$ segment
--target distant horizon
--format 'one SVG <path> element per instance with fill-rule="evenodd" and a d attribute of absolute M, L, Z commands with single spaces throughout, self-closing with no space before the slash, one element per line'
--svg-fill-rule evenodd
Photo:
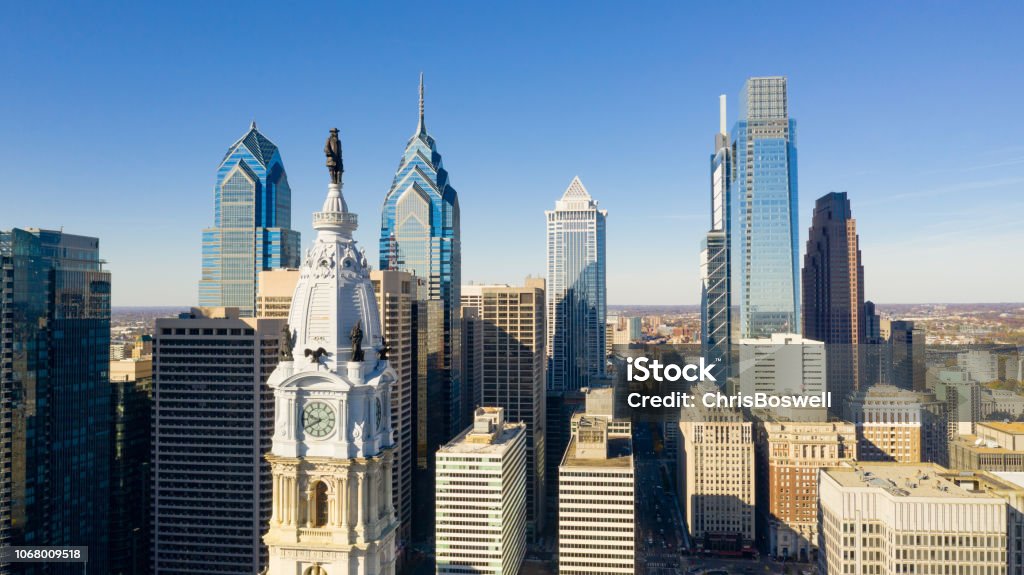
<path fill-rule="evenodd" d="M 958 306 L 983 305 L 993 305 L 1024 306 L 1024 301 L 1016 302 L 1011 301 L 1005 302 L 879 302 L 871 301 L 877 306 L 933 305 L 954 305 Z M 159 304 L 157 305 L 118 305 L 112 306 L 112 309 L 150 309 L 173 308 L 184 308 L 201 307 L 197 304 L 183 305 L 169 305 Z M 673 307 L 700 308 L 700 304 L 608 304 L 608 308 L 631 307 L 649 307 L 653 308 L 658 307 Z"/>
<path fill-rule="evenodd" d="M 344 196 L 362 223 L 355 236 L 371 261 L 378 261 L 380 210 L 406 142 L 417 127 L 419 75 L 425 73 L 425 124 L 443 158 L 461 208 L 462 276 L 512 282 L 545 269 L 545 215 L 577 174 L 607 216 L 607 299 L 696 306 L 700 299 L 700 243 L 710 225 L 710 160 L 719 126 L 719 94 L 727 95 L 727 125 L 739 119 L 739 91 L 749 76 L 787 76 L 789 116 L 796 121 L 800 265 L 815 200 L 830 191 L 848 192 L 865 268 L 865 300 L 1012 301 L 1021 293 L 1024 197 L 1024 119 L 1017 112 L 1024 82 L 1020 69 L 1022 3 L 827 5 L 809 3 L 694 5 L 660 2 L 630 6 L 627 19 L 618 4 L 524 2 L 464 5 L 304 3 L 288 8 L 288 26 L 281 26 L 280 10 L 209 2 L 198 12 L 175 3 L 69 4 L 56 11 L 43 4 L 13 3 L 0 24 L 0 59 L 9 87 L 0 98 L 0 155 L 6 162 L 0 229 L 31 226 L 96 237 L 113 278 L 113 303 L 123 307 L 157 301 L 198 301 L 203 230 L 214 222 L 214 189 L 219 161 L 253 121 L 281 152 L 291 190 L 291 228 L 301 234 L 303 251 L 314 239 L 310 216 L 323 202 L 328 180 L 322 149 L 329 128 L 339 127 L 344 156 Z M 723 43 L 720 30 L 742 31 Z"/>

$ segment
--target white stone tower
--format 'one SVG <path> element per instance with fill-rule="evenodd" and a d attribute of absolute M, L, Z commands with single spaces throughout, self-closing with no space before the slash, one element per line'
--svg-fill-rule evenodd
<path fill-rule="evenodd" d="M 334 129 L 325 149 L 332 175 L 323 209 L 314 214 L 315 242 L 306 254 L 292 301 L 287 333 L 282 333 L 281 359 L 268 382 L 275 394 L 275 426 L 271 453 L 267 455 L 273 474 L 273 513 L 264 539 L 269 549 L 268 575 L 393 575 L 395 570 L 395 534 L 398 524 L 392 501 L 393 438 L 389 390 L 396 374 L 388 363 L 367 262 L 351 235 L 357 227 L 357 214 L 349 213 L 341 191 L 341 148 Z"/>

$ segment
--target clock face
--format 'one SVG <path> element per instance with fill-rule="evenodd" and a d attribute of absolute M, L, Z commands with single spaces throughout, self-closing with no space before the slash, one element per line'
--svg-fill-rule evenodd
<path fill-rule="evenodd" d="M 380 398 L 376 398 L 376 428 L 380 430 L 383 420 L 383 411 L 382 404 Z"/>
<path fill-rule="evenodd" d="M 316 401 L 308 403 L 303 410 L 303 427 L 307 435 L 316 438 L 322 438 L 329 434 L 334 428 L 336 418 L 334 412 L 326 403 Z"/>

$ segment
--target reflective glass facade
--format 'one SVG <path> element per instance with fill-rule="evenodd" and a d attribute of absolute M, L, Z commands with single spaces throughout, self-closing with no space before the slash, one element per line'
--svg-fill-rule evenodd
<path fill-rule="evenodd" d="M 277 147 L 259 132 L 254 123 L 245 135 L 229 148 L 219 167 L 215 189 L 215 211 L 214 226 L 203 231 L 203 259 L 199 295 L 200 306 L 238 307 L 243 317 L 254 316 L 259 271 L 299 265 L 300 243 L 299 232 L 291 230 L 291 194 L 281 157 Z"/>
<path fill-rule="evenodd" d="M 748 79 L 741 96 L 741 117 L 733 127 L 731 138 L 733 165 L 731 177 L 730 236 L 734 302 L 739 304 L 741 337 L 748 338 L 786 332 L 799 333 L 800 327 L 798 262 L 796 122 L 788 117 L 787 86 L 785 77 L 764 77 Z"/>
<path fill-rule="evenodd" d="M 421 352 L 429 353 L 429 357 L 420 359 L 416 378 L 417 394 L 423 399 L 432 398 L 431 404 L 418 406 L 420 416 L 430 418 L 417 424 L 420 429 L 427 428 L 427 436 L 418 438 L 426 450 L 421 461 L 431 461 L 437 448 L 461 431 L 461 358 L 460 301 L 461 279 L 460 213 L 457 193 L 451 185 L 434 140 L 427 132 L 423 118 L 421 97 L 421 112 L 419 126 L 407 145 L 389 191 L 383 203 L 380 243 L 380 269 L 411 272 L 425 281 L 417 283 L 417 301 L 439 301 L 441 306 L 418 305 L 421 321 L 417 326 Z"/>
<path fill-rule="evenodd" d="M 0 473 L 0 545 L 89 545 L 90 555 L 87 573 L 106 574 L 110 499 L 111 395 L 108 379 L 110 332 L 110 274 L 102 269 L 97 239 L 54 231 L 16 229 L 0 233 L 0 391 L 2 397 Z M 18 573 L 82 573 L 82 565 L 33 563 L 19 566 Z"/>
<path fill-rule="evenodd" d="M 716 151 L 711 158 L 711 226 L 703 242 L 701 254 L 701 270 L 702 286 L 701 301 L 702 355 L 715 363 L 712 375 L 719 381 L 725 381 L 729 373 L 732 323 L 729 233 L 730 181 L 732 164 L 728 136 L 720 132 L 716 137 Z M 724 117 L 724 99 L 722 112 Z"/>
<path fill-rule="evenodd" d="M 548 355 L 547 388 L 554 391 L 570 391 L 589 386 L 592 379 L 603 377 L 605 372 L 606 326 L 607 303 L 606 294 L 605 235 L 606 211 L 597 209 L 597 202 L 592 199 L 578 178 L 574 179 L 561 199 L 557 201 L 555 211 L 546 211 L 547 227 L 547 351 Z"/>

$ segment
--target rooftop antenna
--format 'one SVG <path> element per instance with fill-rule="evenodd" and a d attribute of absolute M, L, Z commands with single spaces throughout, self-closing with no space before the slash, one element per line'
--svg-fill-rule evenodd
<path fill-rule="evenodd" d="M 720 132 L 722 135 L 726 135 L 726 127 L 727 123 L 726 114 L 726 104 L 727 96 L 723 94 L 719 96 L 720 106 Z"/>

